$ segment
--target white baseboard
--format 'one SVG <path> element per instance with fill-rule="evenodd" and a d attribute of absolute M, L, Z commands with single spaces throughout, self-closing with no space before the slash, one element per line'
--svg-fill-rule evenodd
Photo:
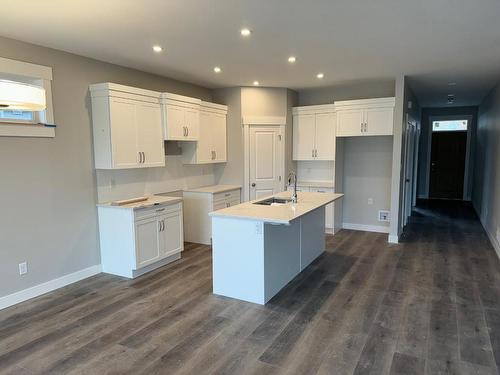
<path fill-rule="evenodd" d="M 389 235 L 388 240 L 389 243 L 398 244 L 399 242 L 399 236 L 395 235 Z"/>
<path fill-rule="evenodd" d="M 389 227 L 372 225 L 355 224 L 351 223 L 343 223 L 342 226 L 343 229 L 348 229 L 353 230 L 364 231 L 382 233 L 389 233 Z"/>
<path fill-rule="evenodd" d="M 0 310 L 19 303 L 44 294 L 92 276 L 101 273 L 101 265 L 99 264 L 78 271 L 49 281 L 0 298 Z"/>

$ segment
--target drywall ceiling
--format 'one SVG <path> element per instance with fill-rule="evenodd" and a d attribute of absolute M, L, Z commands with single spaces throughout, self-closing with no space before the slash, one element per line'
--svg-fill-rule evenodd
<path fill-rule="evenodd" d="M 2 20 L 0 24 L 0 35 L 54 48 L 211 87 L 250 85 L 257 79 L 262 85 L 300 89 L 324 86 L 353 80 L 394 78 L 398 73 L 408 75 L 423 105 L 445 104 L 447 93 L 455 93 L 458 104 L 476 104 L 499 78 L 500 54 L 500 2 L 496 0 L 426 0 L 412 1 L 390 0 L 365 1 L 359 0 L 244 0 L 98 0 L 72 1 L 2 0 Z M 239 32 L 242 27 L 249 27 L 253 32 L 249 38 L 243 38 Z M 154 44 L 160 44 L 165 50 L 157 55 L 151 50 Z M 291 54 L 298 58 L 293 66 L 286 61 Z M 222 73 L 214 74 L 213 66 L 221 66 Z M 316 78 L 318 71 L 325 74 L 323 81 Z M 457 83 L 452 88 L 447 84 L 451 82 Z"/>

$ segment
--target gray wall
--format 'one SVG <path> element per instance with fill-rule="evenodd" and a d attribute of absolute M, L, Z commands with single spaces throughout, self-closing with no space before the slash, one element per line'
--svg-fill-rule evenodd
<path fill-rule="evenodd" d="M 88 92 L 88 84 L 109 81 L 148 89 L 172 92 L 210 100 L 212 96 L 211 90 L 185 83 L 46 48 L 0 37 L 0 56 L 53 67 L 53 92 L 55 121 L 57 125 L 56 137 L 52 139 L 0 137 L 0 192 L 2 212 L 0 219 L 0 297 L 100 263 L 96 211 L 96 179 L 93 164 L 90 104 Z M 19 277 L 18 264 L 23 261 L 28 261 L 28 274 Z"/>
<path fill-rule="evenodd" d="M 392 153 L 392 137 L 353 137 L 344 139 L 344 175 L 343 184 L 345 196 L 343 202 L 343 223 L 381 226 L 389 226 L 389 223 L 378 221 L 378 210 L 390 210 Z M 373 205 L 368 204 L 368 198 L 373 199 Z"/>
<path fill-rule="evenodd" d="M 418 182 L 417 195 L 421 198 L 428 198 L 429 190 L 429 181 L 428 166 L 431 146 L 429 137 L 431 130 L 431 124 L 428 117 L 437 116 L 472 116 L 471 131 L 470 151 L 471 161 L 469 164 L 468 177 L 468 181 L 466 187 L 468 193 L 466 199 L 470 201 L 472 188 L 474 171 L 475 138 L 477 123 L 477 107 L 450 107 L 446 108 L 422 108 L 421 132 L 419 149 Z"/>
<path fill-rule="evenodd" d="M 391 137 L 365 137 L 360 139 L 348 138 L 344 139 L 344 161 L 343 192 L 345 193 L 343 211 L 343 222 L 353 224 L 383 226 L 388 226 L 387 222 L 379 222 L 377 218 L 378 210 L 385 210 L 390 209 L 392 150 L 393 146 Z M 375 80 L 356 81 L 339 84 L 329 87 L 303 90 L 299 91 L 299 105 L 308 105 L 327 104 L 335 101 L 387 97 L 395 97 L 395 79 Z M 374 205 L 368 205 L 368 197 L 374 199 Z"/>
<path fill-rule="evenodd" d="M 497 253 L 500 258 L 500 82 L 489 94 L 483 101 L 480 106 L 478 115 L 476 155 L 475 162 L 476 165 L 474 177 L 473 192 L 473 204 L 480 218 L 483 225 L 496 249 Z"/>
<path fill-rule="evenodd" d="M 395 79 L 387 79 L 383 80 L 368 80 L 347 82 L 328 87 L 302 90 L 299 91 L 299 106 L 307 105 L 330 104 L 335 101 L 359 99 L 364 99 L 386 97 L 393 97 L 395 94 Z"/>

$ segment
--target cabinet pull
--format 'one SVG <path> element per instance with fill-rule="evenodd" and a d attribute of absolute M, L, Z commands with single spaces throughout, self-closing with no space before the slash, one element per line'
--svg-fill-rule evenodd
<path fill-rule="evenodd" d="M 143 156 L 143 163 L 145 163 L 146 157 L 145 156 L 145 152 L 142 152 Z"/>
<path fill-rule="evenodd" d="M 161 221 L 159 221 L 158 224 L 158 232 L 161 232 L 162 231 L 161 227 L 162 227 Z"/>
<path fill-rule="evenodd" d="M 138 152 L 139 161 L 138 162 L 139 164 L 142 163 L 142 156 L 141 152 Z"/>
<path fill-rule="evenodd" d="M 230 193 L 225 193 L 225 196 L 228 197 L 232 194 Z"/>
<path fill-rule="evenodd" d="M 314 157 L 314 149 L 312 149 L 312 157 Z"/>
<path fill-rule="evenodd" d="M 186 136 L 189 136 L 189 128 L 190 127 L 186 126 Z"/>
<path fill-rule="evenodd" d="M 161 209 L 157 209 L 156 212 L 161 212 L 165 210 L 165 208 L 159 208 Z"/>
<path fill-rule="evenodd" d="M 214 151 L 214 160 L 217 158 L 216 151 Z"/>

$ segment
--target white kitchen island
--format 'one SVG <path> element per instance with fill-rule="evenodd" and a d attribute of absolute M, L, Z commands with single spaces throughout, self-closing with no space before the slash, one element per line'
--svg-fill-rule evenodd
<path fill-rule="evenodd" d="M 216 294 L 260 304 L 266 303 L 325 250 L 325 206 L 341 198 L 344 194 L 305 192 L 299 192 L 297 204 L 290 202 L 280 205 L 260 205 L 255 203 L 263 200 L 263 198 L 209 213 L 212 219 L 213 275 L 213 292 Z M 291 198 L 291 192 L 284 192 L 273 196 L 280 198 Z"/>

